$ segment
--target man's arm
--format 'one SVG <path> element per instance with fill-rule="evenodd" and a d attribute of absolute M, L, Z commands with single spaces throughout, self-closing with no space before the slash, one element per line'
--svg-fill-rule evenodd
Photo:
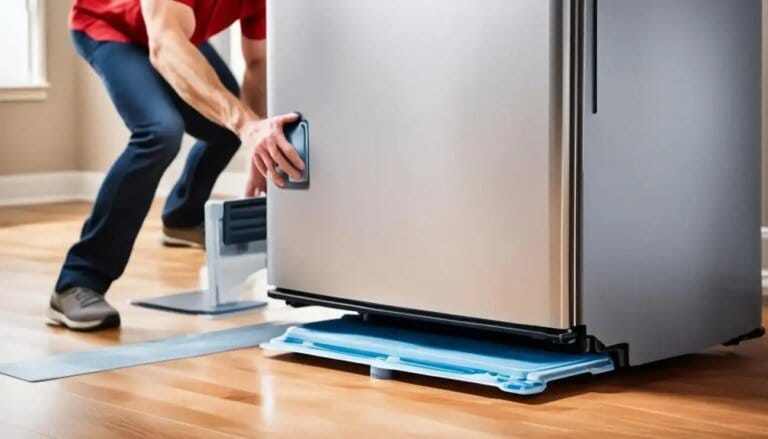
<path fill-rule="evenodd" d="M 241 39 L 243 57 L 245 62 L 245 70 L 241 90 L 241 100 L 259 115 L 266 115 L 266 43 L 262 40 L 247 39 L 244 35 Z M 258 150 L 254 150 L 249 162 L 249 175 L 245 192 L 246 196 L 254 196 L 266 191 L 266 179 L 268 175 L 268 169 Z"/>
<path fill-rule="evenodd" d="M 242 37 L 242 48 L 245 64 L 245 70 L 242 87 L 242 101 L 252 110 L 259 115 L 266 116 L 266 44 L 264 40 L 255 40 Z"/>
<path fill-rule="evenodd" d="M 200 52 L 189 40 L 195 28 L 195 18 L 192 9 L 186 5 L 172 0 L 141 0 L 141 6 L 148 33 L 149 41 L 150 61 L 182 99 L 205 116 L 236 133 L 240 132 L 248 119 L 253 119 L 256 115 L 248 115 L 249 110 L 231 93 L 223 85 L 214 70 Z"/>
<path fill-rule="evenodd" d="M 239 136 L 244 146 L 253 148 L 253 157 L 259 157 L 262 166 L 256 166 L 262 175 L 273 180 L 279 187 L 285 183 L 276 172 L 274 167 L 279 166 L 292 177 L 299 178 L 304 165 L 299 156 L 283 135 L 283 125 L 296 120 L 297 115 L 291 114 L 261 119 L 224 87 L 213 69 L 198 50 L 189 40 L 195 28 L 194 12 L 190 7 L 174 0 L 141 0 L 142 14 L 147 27 L 151 63 L 183 100 L 209 119 L 231 130 Z M 257 191 L 262 189 L 250 183 L 245 195 L 258 195 Z"/>

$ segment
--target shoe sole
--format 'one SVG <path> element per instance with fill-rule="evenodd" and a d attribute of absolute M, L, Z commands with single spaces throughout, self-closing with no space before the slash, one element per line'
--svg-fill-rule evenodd
<path fill-rule="evenodd" d="M 49 308 L 47 312 L 47 317 L 51 325 L 64 326 L 72 330 L 85 332 L 94 330 L 112 328 L 120 326 L 120 315 L 112 315 L 102 320 L 86 321 L 84 322 L 74 321 L 68 318 L 63 314 L 51 308 Z"/>
<path fill-rule="evenodd" d="M 183 247 L 198 248 L 202 249 L 204 246 L 194 241 L 187 240 L 179 238 L 171 237 L 163 233 L 162 240 L 163 245 L 170 247 Z"/>

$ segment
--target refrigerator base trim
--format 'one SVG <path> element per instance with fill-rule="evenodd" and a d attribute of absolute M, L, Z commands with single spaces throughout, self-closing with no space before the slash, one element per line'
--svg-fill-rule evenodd
<path fill-rule="evenodd" d="M 350 300 L 279 288 L 274 288 L 267 293 L 270 298 L 282 300 L 292 306 L 307 306 L 314 305 L 357 312 L 362 315 L 371 314 L 403 318 L 472 328 L 528 337 L 535 339 L 564 344 L 575 343 L 579 337 L 579 333 L 573 329 L 558 329 L 516 324 L 496 321 L 403 308 Z"/>

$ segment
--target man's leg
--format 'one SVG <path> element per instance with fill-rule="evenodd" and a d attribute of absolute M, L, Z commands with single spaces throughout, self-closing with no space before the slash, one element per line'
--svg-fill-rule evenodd
<path fill-rule="evenodd" d="M 76 287 L 84 287 L 103 294 L 122 273 L 127 263 L 137 235 L 151 204 L 161 176 L 178 152 L 184 129 L 184 123 L 165 82 L 150 64 L 146 50 L 136 45 L 117 43 L 98 43 L 98 47 L 84 55 L 101 77 L 115 106 L 131 132 L 129 143 L 107 174 L 98 194 L 90 217 L 84 224 L 80 240 L 69 250 L 56 286 L 57 293 Z"/>
<path fill-rule="evenodd" d="M 204 218 L 204 205 L 210 196 L 216 180 L 235 154 L 240 144 L 239 138 L 229 130 L 209 120 L 177 97 L 177 105 L 184 120 L 187 132 L 199 140 L 192 148 L 186 161 L 183 173 L 171 192 L 166 202 L 163 217 L 164 225 L 173 228 L 188 228 L 200 225 Z M 199 48 L 201 52 L 215 70 L 223 84 L 235 95 L 239 95 L 239 85 L 229 69 L 210 44 L 206 43 Z"/>

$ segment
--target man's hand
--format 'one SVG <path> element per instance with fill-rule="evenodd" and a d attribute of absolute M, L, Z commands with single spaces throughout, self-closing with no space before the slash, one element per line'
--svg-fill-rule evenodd
<path fill-rule="evenodd" d="M 266 188 L 263 178 L 270 179 L 278 186 L 282 187 L 285 183 L 284 179 L 276 171 L 277 166 L 291 177 L 297 179 L 301 177 L 301 172 L 305 166 L 298 153 L 285 137 L 283 130 L 285 124 L 294 122 L 300 118 L 298 114 L 293 113 L 265 119 L 255 119 L 245 123 L 239 133 L 243 146 L 252 150 L 249 180 L 246 190 L 246 196 L 254 196 L 259 194 L 261 190 Z"/>
<path fill-rule="evenodd" d="M 249 198 L 261 196 L 261 194 L 266 193 L 266 179 L 260 172 L 256 167 L 253 160 L 250 160 L 249 169 L 249 175 L 248 180 L 246 184 L 245 192 L 244 196 Z"/>

